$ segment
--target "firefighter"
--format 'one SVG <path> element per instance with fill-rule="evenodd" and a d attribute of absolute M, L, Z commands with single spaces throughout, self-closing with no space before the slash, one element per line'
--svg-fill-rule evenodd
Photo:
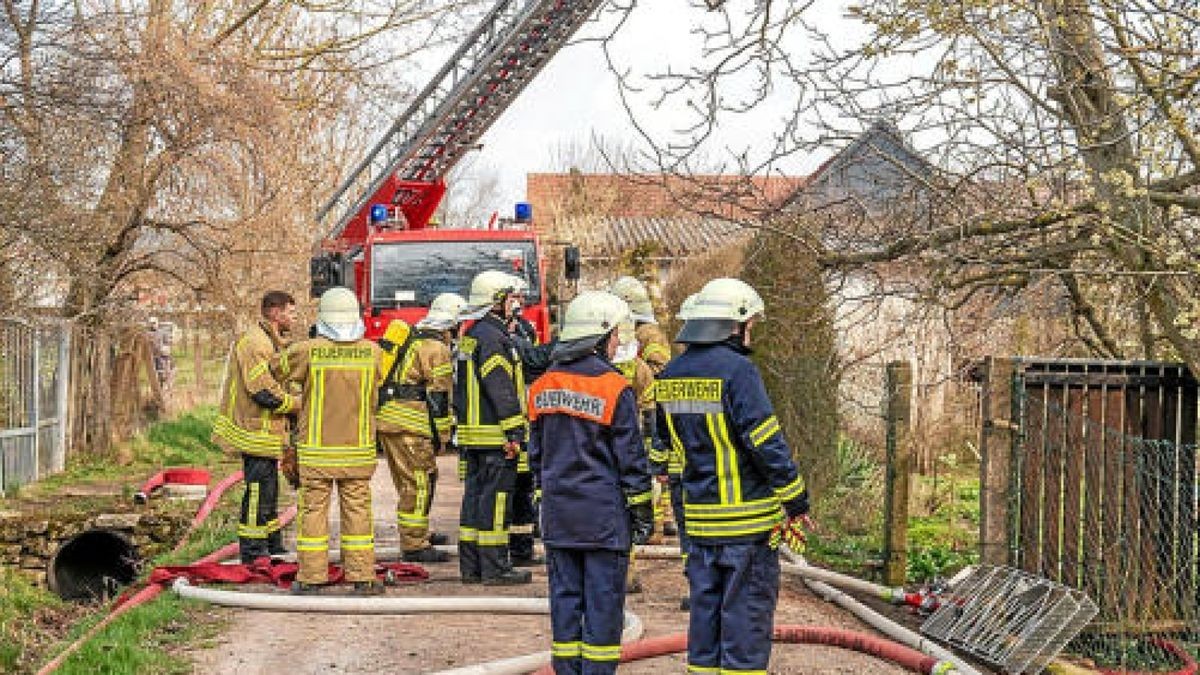
<path fill-rule="evenodd" d="M 665 367 L 672 357 L 670 345 L 656 319 L 646 286 L 638 279 L 628 276 L 624 276 L 615 280 L 610 287 L 610 292 L 619 297 L 629 305 L 636 326 L 636 336 L 639 346 L 638 356 L 648 364 L 656 375 Z"/>
<path fill-rule="evenodd" d="M 667 339 L 656 319 L 646 286 L 639 280 L 630 276 L 622 276 L 611 283 L 610 291 L 628 303 L 634 318 L 638 348 L 638 357 L 647 363 L 655 375 L 662 371 L 673 355 Z M 662 489 L 661 483 L 655 481 L 656 494 L 654 502 L 656 530 L 649 543 L 661 545 L 664 535 L 677 535 L 669 510 L 670 506 L 669 494 Z"/>
<path fill-rule="evenodd" d="M 234 342 L 227 359 L 219 415 L 214 426 L 213 441 L 227 452 L 241 454 L 245 484 L 238 525 L 239 552 L 242 563 L 249 563 L 260 557 L 284 554 L 277 512 L 279 462 L 284 445 L 288 440 L 288 416 L 296 410 L 297 402 L 276 380 L 269 371 L 270 359 L 285 347 L 296 316 L 296 305 L 292 296 L 283 291 L 271 291 L 263 296 L 260 305 L 261 320 Z"/>
<path fill-rule="evenodd" d="M 583 292 L 569 304 L 550 370 L 531 387 L 529 402 L 532 429 L 530 441 L 531 464 L 543 498 L 543 537 L 547 553 L 552 629 L 552 651 L 555 673 L 615 673 L 620 655 L 625 579 L 632 544 L 644 542 L 652 529 L 651 480 L 642 443 L 637 399 L 627 380 L 610 363 L 619 343 L 619 327 L 629 314 L 625 303 L 609 292 Z"/>
<path fill-rule="evenodd" d="M 665 468 L 659 471 L 659 467 L 665 467 L 667 459 L 665 450 L 661 446 L 654 431 L 655 421 L 655 407 L 653 397 L 654 375 L 649 365 L 637 355 L 639 345 L 634 337 L 634 327 L 631 319 L 627 324 L 623 324 L 621 334 L 625 340 L 616 348 L 612 361 L 613 365 L 626 379 L 632 388 L 638 403 L 640 427 L 643 441 L 643 450 L 647 457 L 651 470 L 656 476 L 661 473 L 665 476 Z M 626 586 L 626 593 L 640 593 L 642 589 L 641 583 L 636 571 L 636 559 L 631 550 L 629 569 Z"/>
<path fill-rule="evenodd" d="M 340 508 L 340 544 L 346 580 L 353 583 L 355 594 L 374 595 L 384 590 L 374 574 L 374 544 L 370 481 L 376 466 L 375 421 L 379 385 L 382 380 L 380 347 L 363 337 L 365 331 L 356 297 L 349 289 L 338 287 L 327 290 L 320 298 L 316 328 L 317 337 L 294 344 L 271 362 L 284 385 L 296 383 L 302 391 L 303 411 L 298 417 L 297 454 L 300 479 L 297 545 L 299 568 L 292 590 L 297 594 L 312 594 L 328 583 L 329 515 L 330 502 L 336 485 Z"/>
<path fill-rule="evenodd" d="M 548 366 L 552 346 L 540 344 L 535 328 L 522 314 L 529 285 L 523 277 L 513 274 L 514 292 L 509 300 L 508 329 L 518 355 L 516 370 L 518 394 L 524 406 L 527 386 L 543 374 Z M 538 512 L 534 497 L 533 479 L 529 466 L 527 448 L 523 447 L 518 457 L 516 477 L 512 497 L 513 505 L 509 549 L 511 561 L 514 567 L 531 567 L 543 564 L 545 560 L 534 555 L 534 533 Z"/>
<path fill-rule="evenodd" d="M 403 561 L 436 563 L 449 561 L 449 554 L 434 548 L 429 529 L 429 515 L 437 479 L 436 453 L 447 439 L 452 428 L 449 395 L 453 384 L 450 343 L 459 325 L 459 316 L 466 303 L 465 299 L 455 293 L 442 293 L 434 299 L 426 316 L 415 325 L 415 330 L 402 345 L 380 345 L 398 350 L 396 359 L 380 390 L 380 408 L 377 416 L 380 445 L 387 460 L 398 495 L 397 513 Z"/>
<path fill-rule="evenodd" d="M 778 540 L 798 548 L 804 539 L 801 524 L 812 527 L 807 518 L 809 498 L 756 367 L 749 359 L 751 329 L 765 310 L 758 292 L 740 280 L 725 278 L 710 281 L 698 294 L 676 339 L 687 347 L 658 377 L 655 394 L 660 416 L 659 432 L 665 445 L 683 449 L 684 521 L 690 541 L 687 568 L 690 590 L 689 673 L 765 673 L 770 656 L 772 624 L 779 584 Z"/>
<path fill-rule="evenodd" d="M 509 555 L 509 530 L 518 459 L 526 434 L 526 420 L 519 392 L 519 360 L 507 326 L 513 310 L 511 300 L 516 288 L 514 276 L 492 270 L 479 273 L 472 281 L 465 318 L 476 319 L 458 342 L 455 354 L 453 403 L 457 424 L 453 438 L 466 460 L 466 481 L 460 515 L 459 554 L 462 582 L 501 585 L 530 583 L 532 575 L 528 570 L 514 570 Z"/>

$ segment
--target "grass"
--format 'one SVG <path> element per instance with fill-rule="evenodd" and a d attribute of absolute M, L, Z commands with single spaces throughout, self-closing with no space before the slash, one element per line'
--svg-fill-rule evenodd
<path fill-rule="evenodd" d="M 836 454 L 835 483 L 815 509 L 823 531 L 809 536 L 808 557 L 817 563 L 835 570 L 858 576 L 873 576 L 881 569 L 884 489 L 883 467 L 872 450 L 844 437 L 839 442 Z M 909 583 L 922 583 L 950 575 L 978 560 L 977 545 L 979 514 L 979 481 L 974 469 L 947 462 L 940 476 L 913 475 L 911 484 L 907 574 Z"/>
<path fill-rule="evenodd" d="M 65 662 L 59 673 L 189 673 L 192 669 L 189 661 L 179 648 L 215 634 L 222 623 L 204 604 L 185 601 L 168 592 L 116 619 Z M 123 499 L 127 499 L 146 475 L 162 467 L 187 465 L 209 468 L 217 479 L 236 468 L 209 439 L 216 411 L 204 407 L 156 424 L 128 445 L 133 463 L 119 464 L 114 456 L 77 458 L 63 473 L 22 490 L 21 497 L 40 501 L 82 485 L 121 482 Z M 30 585 L 22 576 L 0 570 L 0 672 L 32 672 L 105 617 L 109 606 L 65 603 L 49 592 Z M 228 491 L 207 521 L 193 533 L 180 551 L 159 556 L 147 563 L 140 585 L 156 565 L 185 564 L 235 540 L 237 509 L 241 492 L 235 489 Z M 70 502 L 70 508 L 92 508 L 92 500 L 73 496 L 58 502 Z M 195 509 L 195 505 L 182 502 L 167 508 Z"/>

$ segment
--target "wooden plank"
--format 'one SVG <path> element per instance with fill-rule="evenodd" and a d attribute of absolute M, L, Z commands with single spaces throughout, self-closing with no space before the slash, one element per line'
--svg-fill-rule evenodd
<path fill-rule="evenodd" d="M 1159 566 L 1162 506 L 1161 484 L 1163 471 L 1162 462 L 1162 442 L 1164 438 L 1163 390 L 1161 386 L 1142 388 L 1143 431 L 1137 463 L 1139 478 L 1139 552 L 1141 573 L 1137 579 L 1145 620 L 1163 618 L 1158 596 L 1166 581 L 1159 574 Z M 1144 372 L 1153 375 L 1161 371 L 1153 366 L 1144 366 Z"/>
<path fill-rule="evenodd" d="M 1065 447 L 1067 440 L 1066 399 L 1067 387 L 1048 387 L 1046 391 L 1047 405 L 1045 438 L 1046 436 L 1043 476 L 1042 541 L 1042 556 L 1041 575 L 1048 579 L 1061 582 L 1062 570 L 1062 532 Z"/>
<path fill-rule="evenodd" d="M 1081 518 L 1086 487 L 1085 466 L 1086 446 L 1085 441 L 1087 418 L 1084 411 L 1087 388 L 1077 386 L 1066 388 L 1066 435 L 1064 464 L 1062 546 L 1062 583 L 1077 588 L 1081 588 L 1081 553 L 1083 525 Z"/>
<path fill-rule="evenodd" d="M 1085 377 L 1082 373 L 1068 372 L 1030 372 L 1027 376 L 1027 382 L 1032 385 L 1060 386 L 1079 385 L 1085 385 L 1098 386 L 1104 384 L 1112 386 L 1139 387 L 1155 387 L 1181 384 L 1190 379 L 1179 376 L 1117 372 L 1110 372 L 1102 374 L 1089 374 Z"/>
<path fill-rule="evenodd" d="M 1095 600 L 1103 613 L 1109 601 L 1105 581 L 1105 567 L 1106 531 L 1102 524 L 1103 511 L 1105 468 L 1104 445 L 1105 441 L 1104 411 L 1106 384 L 1098 387 L 1087 387 L 1084 394 L 1085 404 L 1084 451 L 1085 463 L 1084 482 L 1082 495 L 1083 509 L 1083 523 L 1082 534 L 1085 544 L 1082 548 L 1082 575 L 1080 587 Z"/>
<path fill-rule="evenodd" d="M 1195 533 L 1199 530 L 1197 521 L 1196 466 L 1197 419 L 1198 393 L 1195 384 L 1186 384 L 1180 390 L 1179 442 L 1179 498 L 1180 508 L 1179 527 L 1180 537 L 1179 558 L 1181 586 L 1180 601 L 1182 609 L 1187 609 L 1188 599 L 1192 599 L 1190 610 L 1192 620 L 1200 619 L 1196 612 L 1200 605 L 1200 558 L 1197 554 Z"/>
<path fill-rule="evenodd" d="M 1041 540 L 1041 521 L 1045 436 L 1045 390 L 1040 387 L 1025 387 L 1023 423 L 1025 431 L 1022 440 L 1019 530 L 1020 568 L 1031 573 L 1040 574 L 1042 569 Z"/>
<path fill-rule="evenodd" d="M 1179 547 L 1183 534 L 1179 528 L 1180 509 L 1179 504 L 1180 487 L 1177 482 L 1179 477 L 1179 426 L 1180 384 L 1161 388 L 1161 432 L 1162 442 L 1157 445 L 1158 491 L 1159 507 L 1156 514 L 1157 528 L 1152 530 L 1154 534 L 1158 580 L 1169 582 L 1169 586 L 1157 586 L 1155 590 L 1161 618 L 1169 619 L 1179 616 L 1179 595 L 1174 585 L 1178 583 L 1180 566 Z M 1175 366 L 1166 366 L 1165 371 L 1177 374 L 1180 369 Z"/>
<path fill-rule="evenodd" d="M 1124 434 L 1126 410 L 1125 400 L 1127 396 L 1125 386 L 1106 387 L 1104 416 L 1105 422 L 1104 520 L 1104 531 L 1108 534 L 1105 541 L 1105 583 L 1106 597 L 1112 600 L 1110 607 L 1111 613 L 1102 618 L 1119 619 L 1127 603 L 1127 596 L 1122 589 L 1123 583 L 1120 575 L 1125 555 L 1122 531 L 1124 523 Z"/>
<path fill-rule="evenodd" d="M 1139 388 L 1125 388 L 1124 446 L 1121 460 L 1123 477 L 1122 494 L 1122 532 L 1127 543 L 1122 552 L 1122 574 L 1124 579 L 1128 580 L 1122 591 L 1127 604 L 1121 617 L 1127 620 L 1142 621 L 1146 619 L 1146 610 L 1139 581 L 1142 573 L 1141 556 L 1141 476 L 1137 465 L 1142 456 L 1140 439 L 1144 436 L 1143 411 L 1143 391 Z"/>

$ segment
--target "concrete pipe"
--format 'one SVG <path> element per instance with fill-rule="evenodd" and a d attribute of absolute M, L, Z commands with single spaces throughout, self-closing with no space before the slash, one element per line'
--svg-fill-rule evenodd
<path fill-rule="evenodd" d="M 134 546 L 124 535 L 115 531 L 101 528 L 88 530 L 66 541 L 53 556 L 48 565 L 48 586 L 64 600 L 81 600 L 90 601 L 112 597 L 120 587 L 126 586 L 133 582 L 137 575 L 140 559 Z"/>

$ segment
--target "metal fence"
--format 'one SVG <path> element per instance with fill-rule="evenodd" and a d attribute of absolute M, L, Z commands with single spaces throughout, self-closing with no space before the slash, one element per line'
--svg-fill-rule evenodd
<path fill-rule="evenodd" d="M 6 491 L 62 469 L 65 464 L 70 332 L 67 326 L 60 324 L 36 325 L 20 320 L 0 318 L 0 489 Z"/>

